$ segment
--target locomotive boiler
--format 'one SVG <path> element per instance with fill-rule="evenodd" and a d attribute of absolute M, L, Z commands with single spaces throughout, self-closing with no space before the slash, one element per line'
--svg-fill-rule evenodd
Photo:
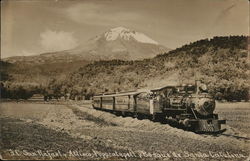
<path fill-rule="evenodd" d="M 93 107 L 96 109 L 111 112 L 117 115 L 130 116 L 137 117 L 138 119 L 142 119 L 146 118 L 159 121 L 170 121 L 182 126 L 185 129 L 199 133 L 221 133 L 226 130 L 221 128 L 221 124 L 225 124 L 227 122 L 224 120 L 220 120 L 217 113 L 216 115 L 214 112 L 216 105 L 214 98 L 209 94 L 206 85 L 200 82 L 201 81 L 196 81 L 194 85 L 167 86 L 160 88 L 143 91 L 137 91 L 116 93 L 104 94 L 97 95 L 93 97 Z"/>

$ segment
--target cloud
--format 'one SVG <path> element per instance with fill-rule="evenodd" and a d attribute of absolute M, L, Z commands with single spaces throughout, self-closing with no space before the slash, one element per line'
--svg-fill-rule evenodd
<path fill-rule="evenodd" d="M 40 42 L 42 47 L 47 51 L 57 51 L 70 49 L 76 47 L 78 44 L 77 40 L 73 35 L 73 33 L 69 32 L 61 31 L 57 31 L 47 30 L 41 33 L 40 34 Z"/>
<path fill-rule="evenodd" d="M 142 16 L 138 13 L 131 11 L 126 10 L 126 11 L 119 10 L 111 4 L 103 4 L 105 3 L 100 4 L 88 3 L 83 3 L 85 4 L 80 4 L 74 5 L 70 7 L 66 10 L 66 16 L 70 18 L 72 20 L 78 23 L 88 24 L 93 25 L 110 25 L 134 22 L 138 21 Z"/>

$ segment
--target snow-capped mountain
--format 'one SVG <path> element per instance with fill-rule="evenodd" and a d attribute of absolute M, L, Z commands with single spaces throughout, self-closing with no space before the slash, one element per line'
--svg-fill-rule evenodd
<path fill-rule="evenodd" d="M 124 27 L 116 27 L 118 28 L 113 28 L 103 33 L 92 38 L 88 41 L 81 44 L 77 47 L 73 49 L 62 51 L 60 51 L 31 56 L 21 56 L 6 58 L 6 60 L 12 63 L 17 62 L 36 63 L 41 64 L 45 63 L 68 62 L 72 62 L 78 60 L 85 60 L 89 61 L 96 60 L 109 60 L 113 59 L 130 60 L 138 60 L 147 58 L 151 58 L 159 54 L 170 51 L 169 49 L 159 44 L 159 43 L 142 33 L 131 30 Z"/>
<path fill-rule="evenodd" d="M 116 27 L 118 28 L 114 28 L 104 34 L 107 41 L 113 41 L 120 37 L 121 38 L 125 39 L 126 40 L 134 39 L 138 41 L 138 42 L 145 43 L 154 44 L 158 45 L 158 42 L 155 41 L 143 34 L 138 32 L 132 31 L 130 31 L 130 30 L 123 27 Z"/>
<path fill-rule="evenodd" d="M 161 45 L 157 42 L 144 34 L 139 32 L 133 31 L 123 27 L 116 27 L 118 28 L 113 28 L 106 32 L 91 39 L 85 43 L 81 44 L 76 48 L 70 51 L 70 53 L 79 55 L 77 54 L 85 55 L 86 59 L 97 60 L 103 59 L 105 60 L 116 59 L 131 60 L 135 60 L 147 58 L 151 58 L 159 54 L 169 51 L 169 49 Z"/>

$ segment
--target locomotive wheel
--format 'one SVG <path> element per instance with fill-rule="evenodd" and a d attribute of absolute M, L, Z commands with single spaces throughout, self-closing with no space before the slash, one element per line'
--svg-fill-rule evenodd
<path fill-rule="evenodd" d="M 189 119 L 184 119 L 183 122 L 182 122 L 185 127 L 189 127 L 190 126 L 189 121 Z"/>

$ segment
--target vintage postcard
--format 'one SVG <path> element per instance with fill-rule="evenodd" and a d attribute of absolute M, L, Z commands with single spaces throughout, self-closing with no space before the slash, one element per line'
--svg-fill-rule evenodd
<path fill-rule="evenodd" d="M 127 160 L 138 161 L 142 160 L 217 161 L 250 161 L 250 110 L 249 17 L 249 0 L 243 0 L 2 0 L 1 5 L 1 49 L 0 72 L 0 160 Z"/>

